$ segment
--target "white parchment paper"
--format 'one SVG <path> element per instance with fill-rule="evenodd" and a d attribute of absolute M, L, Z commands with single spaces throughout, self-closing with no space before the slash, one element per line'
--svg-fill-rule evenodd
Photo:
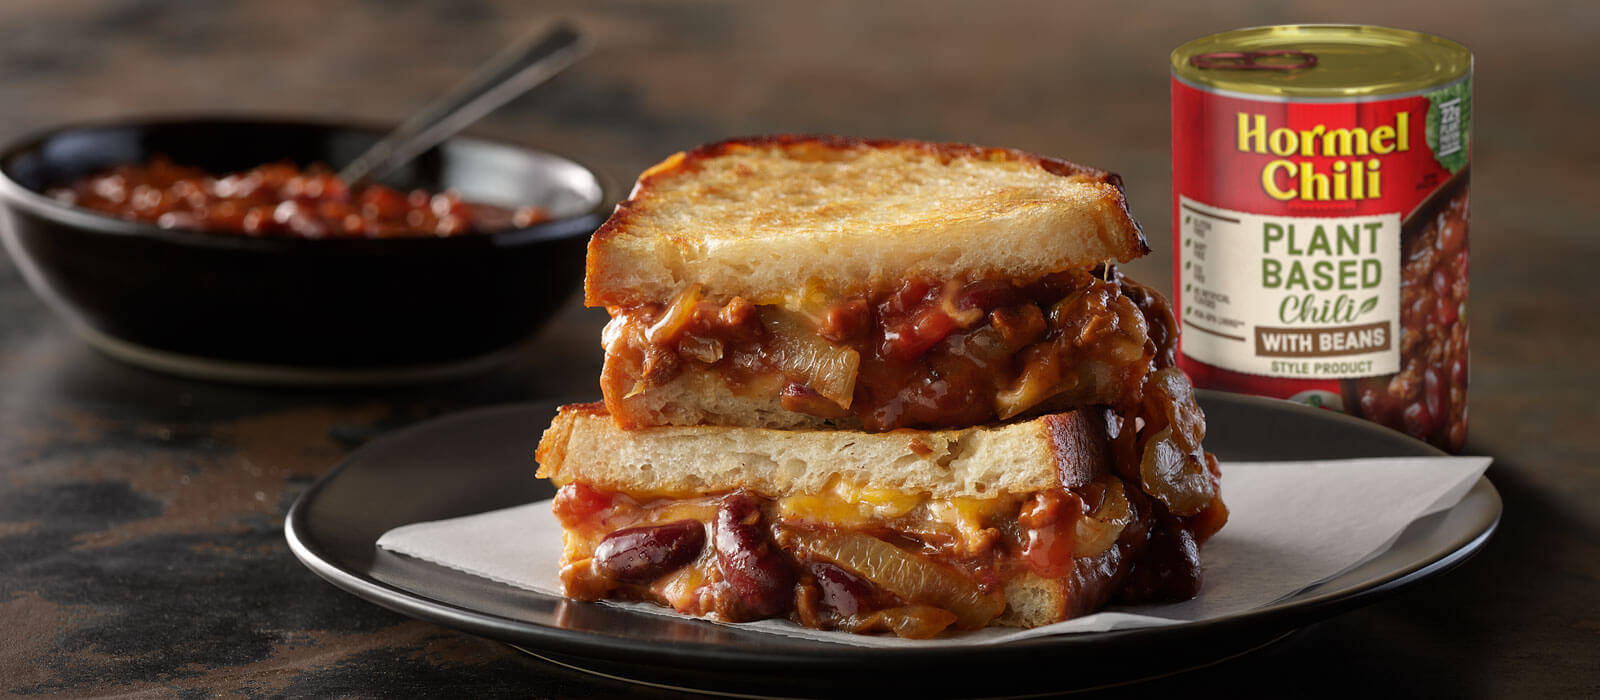
<path fill-rule="evenodd" d="M 1383 552 L 1410 522 L 1455 505 L 1491 463 L 1488 457 L 1442 457 L 1223 464 L 1223 496 L 1231 511 L 1229 524 L 1203 547 L 1204 589 L 1195 599 L 1173 604 L 1113 607 L 1096 614 L 1028 630 L 993 628 L 932 640 L 911 640 L 806 629 L 783 619 L 744 623 L 740 627 L 797 637 L 864 646 L 898 646 L 996 643 L 1039 636 L 1174 624 L 1236 614 L 1273 603 L 1360 564 Z M 559 595 L 558 564 L 561 548 L 560 529 L 547 501 L 443 521 L 410 524 L 387 532 L 378 540 L 378 547 L 520 588 Z M 647 604 L 604 602 L 648 613 L 681 616 L 669 609 Z"/>

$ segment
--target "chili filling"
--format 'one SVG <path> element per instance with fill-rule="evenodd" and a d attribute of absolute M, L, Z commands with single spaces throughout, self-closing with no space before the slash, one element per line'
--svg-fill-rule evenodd
<path fill-rule="evenodd" d="M 627 429 L 649 426 L 629 407 L 693 367 L 718 376 L 734 391 L 779 397 L 782 407 L 874 431 L 911 427 L 976 425 L 1019 415 L 1100 406 L 1108 407 L 1117 473 L 1180 516 L 1193 516 L 1217 498 L 1214 458 L 1202 450 L 1205 423 L 1186 376 L 1175 367 L 1177 329 L 1165 297 L 1109 268 L 1059 272 L 1027 284 L 991 280 L 956 285 L 910 280 L 882 299 L 851 298 L 790 309 L 759 307 L 737 297 L 722 304 L 705 298 L 692 286 L 668 306 L 648 305 L 614 311 L 604 339 L 608 354 L 601 384 L 613 417 Z"/>
<path fill-rule="evenodd" d="M 824 495 L 771 499 L 743 491 L 693 498 L 638 498 L 573 482 L 561 488 L 554 509 L 566 532 L 561 577 L 568 596 L 582 600 L 621 599 L 655 602 L 689 614 L 734 622 L 784 616 L 808 627 L 926 638 L 950 629 L 974 629 L 990 624 L 1006 612 L 1006 587 L 1026 574 L 1068 582 L 1066 617 L 1085 614 L 1115 598 L 1126 601 L 1191 597 L 1199 586 L 1198 545 L 1221 525 L 1218 512 L 1182 519 L 1115 476 L 1106 475 L 1083 487 L 984 500 L 931 501 L 909 495 L 856 500 L 847 489 Z"/>
<path fill-rule="evenodd" d="M 353 190 L 328 167 L 316 164 L 303 169 L 289 162 L 265 164 L 246 171 L 217 175 L 156 156 L 144 164 L 124 165 L 78 179 L 69 186 L 52 189 L 47 193 L 58 201 L 128 220 L 148 222 L 161 227 L 230 235 L 317 238 L 373 238 L 446 236 L 527 227 L 549 219 L 549 212 L 537 206 L 512 210 L 483 203 L 467 202 L 454 192 L 401 191 L 375 184 Z"/>
<path fill-rule="evenodd" d="M 1469 256 L 1467 240 L 1469 209 L 1468 187 L 1464 187 L 1415 231 L 1408 231 L 1403 241 L 1404 266 L 1401 281 L 1400 371 L 1394 374 L 1346 382 L 1354 385 L 1354 411 L 1361 416 L 1398 429 L 1451 451 L 1460 451 L 1466 440 L 1469 330 L 1466 320 Z"/>
<path fill-rule="evenodd" d="M 740 297 L 722 301 L 702 297 L 698 287 L 690 287 L 670 303 L 615 309 L 605 337 L 608 354 L 602 385 L 613 415 L 631 428 L 655 424 L 645 396 L 692 370 L 714 373 L 736 395 L 776 398 L 783 409 L 870 431 L 977 425 L 1017 416 L 1094 405 L 1136 410 L 1145 378 L 1153 370 L 1171 365 L 1172 316 L 1159 296 L 1110 269 L 1064 271 L 1027 283 L 991 279 L 961 284 L 911 279 L 885 295 L 806 300 L 784 307 L 755 305 Z"/>

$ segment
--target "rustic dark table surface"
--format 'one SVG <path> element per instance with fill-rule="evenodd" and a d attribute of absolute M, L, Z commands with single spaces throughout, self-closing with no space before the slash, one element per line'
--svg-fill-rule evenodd
<path fill-rule="evenodd" d="M 1223 11 L 1192 3 L 1017 3 L 595 4 L 567 2 L 237 3 L 23 1 L 0 6 L 0 137 L 66 121 L 169 112 L 239 112 L 391 119 L 404 114 L 534 23 L 559 14 L 575 17 L 600 40 L 594 57 L 480 125 L 475 132 L 569 152 L 623 181 L 665 154 L 701 142 L 755 132 L 804 131 L 971 141 L 1069 157 L 1120 171 L 1158 251 L 1129 270 L 1161 286 L 1169 279 L 1166 52 L 1188 38 L 1239 26 L 1300 21 L 1358 21 L 1428 30 L 1461 40 L 1476 51 L 1470 452 L 1496 458 L 1489 475 L 1506 500 L 1502 528 L 1482 553 L 1459 569 L 1371 606 L 1307 628 L 1282 643 L 1224 664 L 1116 692 L 1123 694 L 1372 695 L 1569 697 L 1600 694 L 1600 333 L 1595 307 L 1600 96 L 1599 8 L 1558 3 L 1264 3 Z M 659 694 L 554 668 L 494 642 L 394 615 L 326 585 L 294 560 L 282 539 L 283 515 L 296 496 L 353 448 L 389 430 L 453 410 L 538 397 L 595 395 L 603 314 L 572 304 L 506 367 L 462 382 L 410 389 L 325 392 L 199 383 L 124 366 L 91 351 L 27 289 L 12 262 L 0 255 L 0 694 L 128 695 L 623 696 Z"/>

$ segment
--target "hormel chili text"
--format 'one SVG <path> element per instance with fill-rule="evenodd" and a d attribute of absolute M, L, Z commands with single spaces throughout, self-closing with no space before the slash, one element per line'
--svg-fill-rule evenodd
<path fill-rule="evenodd" d="M 1175 258 L 1174 299 L 1182 327 L 1179 363 L 1198 386 L 1289 399 L 1366 417 L 1453 451 L 1465 441 L 1467 413 L 1467 241 L 1472 55 L 1458 44 L 1424 34 L 1372 27 L 1319 25 L 1254 28 L 1216 35 L 1187 43 L 1173 53 L 1172 103 Z"/>

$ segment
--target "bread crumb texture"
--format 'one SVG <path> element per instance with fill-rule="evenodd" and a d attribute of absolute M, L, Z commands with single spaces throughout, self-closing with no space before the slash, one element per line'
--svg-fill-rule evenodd
<path fill-rule="evenodd" d="M 1142 231 L 1129 215 L 1118 176 L 1101 170 L 1008 149 L 898 140 L 866 140 L 811 136 L 778 136 L 726 141 L 675 155 L 643 173 L 630 196 L 590 240 L 586 297 L 591 306 L 622 306 L 667 300 L 686 285 L 699 283 L 712 298 L 740 295 L 759 303 L 776 303 L 800 289 L 866 294 L 914 275 L 938 279 L 1033 278 L 1072 267 L 1132 259 L 1147 251 Z"/>

